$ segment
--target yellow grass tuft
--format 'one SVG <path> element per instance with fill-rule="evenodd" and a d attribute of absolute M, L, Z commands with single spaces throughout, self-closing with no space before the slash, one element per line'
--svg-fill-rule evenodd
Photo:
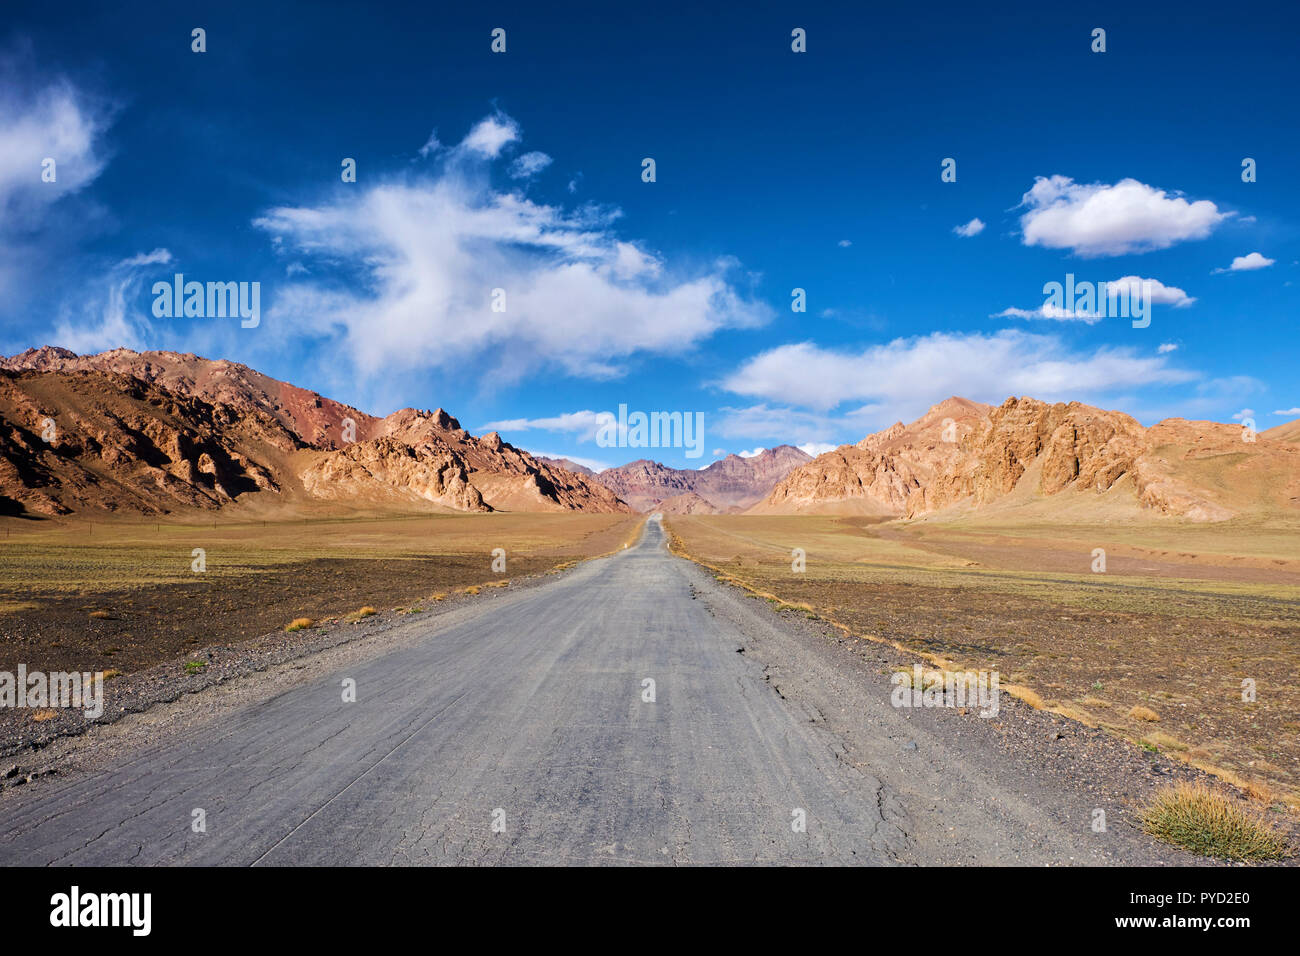
<path fill-rule="evenodd" d="M 375 615 L 379 612 L 374 607 L 367 605 L 359 609 L 356 613 L 359 618 L 364 618 Z"/>
<path fill-rule="evenodd" d="M 288 632 L 294 632 L 313 627 L 315 623 L 313 619 L 305 617 L 301 617 L 293 620 L 285 629 Z"/>
<path fill-rule="evenodd" d="M 101 672 L 101 678 L 106 681 L 122 675 L 122 670 L 111 668 Z"/>
<path fill-rule="evenodd" d="M 1168 750 L 1181 751 L 1185 751 L 1189 749 L 1189 745 L 1169 735 L 1159 731 L 1154 731 L 1144 737 L 1143 740 L 1163 751 Z"/>
<path fill-rule="evenodd" d="M 1160 716 L 1154 711 L 1149 708 L 1142 705 L 1135 705 L 1128 713 L 1128 718 L 1151 722 L 1156 722 L 1160 720 Z"/>
<path fill-rule="evenodd" d="M 58 711 L 50 708 L 43 708 L 32 711 L 31 718 L 34 722 L 43 722 L 51 720 L 57 716 Z"/>
<path fill-rule="evenodd" d="M 437 602 L 444 600 L 447 594 L 440 592 L 432 595 L 430 600 Z"/>
<path fill-rule="evenodd" d="M 1011 684 L 1012 685 L 1004 685 L 1001 689 L 1006 691 L 1009 695 L 1022 701 L 1034 709 L 1044 709 L 1046 705 L 1041 696 L 1031 689 L 1023 686 Z"/>
<path fill-rule="evenodd" d="M 1264 819 L 1204 785 L 1182 782 L 1156 793 L 1141 811 L 1144 830 L 1159 839 L 1199 854 L 1215 858 L 1239 860 L 1274 860 L 1290 855 L 1286 841 Z"/>
<path fill-rule="evenodd" d="M 463 592 L 468 594 L 475 595 L 479 594 L 480 588 L 477 586 L 469 586 L 465 588 L 464 587 Z"/>
<path fill-rule="evenodd" d="M 111 612 L 104 610 L 97 610 L 90 612 L 89 617 L 96 619 L 111 619 L 112 615 Z"/>

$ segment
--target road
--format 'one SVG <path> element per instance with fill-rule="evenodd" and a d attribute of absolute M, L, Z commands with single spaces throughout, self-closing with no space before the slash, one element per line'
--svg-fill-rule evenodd
<path fill-rule="evenodd" d="M 32 786 L 0 807 L 0 864 L 374 865 L 379 864 L 799 863 L 1118 862 L 1084 825 L 1065 825 L 1053 799 L 992 778 L 982 759 L 901 714 L 806 640 L 790 635 L 767 607 L 717 583 L 699 568 L 667 553 L 660 523 L 651 519 L 639 544 L 613 556 L 588 562 L 537 587 L 507 591 L 449 622 L 415 616 L 399 625 L 419 633 L 357 664 L 144 747 L 110 769 Z M 348 680 L 355 681 L 355 702 L 344 700 Z"/>

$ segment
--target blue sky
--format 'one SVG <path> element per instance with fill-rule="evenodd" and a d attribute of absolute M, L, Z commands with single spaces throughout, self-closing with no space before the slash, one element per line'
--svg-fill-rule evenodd
<path fill-rule="evenodd" d="M 518 446 L 607 465 L 643 456 L 642 450 L 598 447 L 594 414 L 618 409 L 704 412 L 705 459 L 657 448 L 652 456 L 681 467 L 786 441 L 817 449 L 914 417 L 951 393 L 996 403 L 1013 394 L 1118 407 L 1148 424 L 1170 415 L 1228 421 L 1249 413 L 1262 429 L 1300 415 L 1294 340 L 1300 253 L 1300 146 L 1295 4 L 1259 4 L 1230 16 L 1191 4 L 1082 4 L 1069 11 L 975 5 L 760 4 L 718 13 L 688 3 L 645 6 L 494 4 L 488 13 L 440 4 L 135 3 L 129 13 L 90 4 L 8 6 L 0 26 L 0 347 L 167 348 L 232 359 L 383 415 L 402 406 L 444 407 L 475 432 L 494 427 Z M 179 272 L 189 280 L 260 282 L 261 320 L 154 317 L 152 285 Z M 1152 279 L 1151 325 L 1044 307 L 1044 284 Z M 191 52 L 193 27 L 206 29 L 206 53 Z M 956 159 L 956 182 L 941 182 L 941 160 Z M 493 28 L 506 29 L 506 53 L 491 52 Z M 56 182 L 41 182 L 43 158 L 56 158 Z M 807 53 L 791 51 L 793 28 L 806 30 Z M 357 182 L 341 181 L 343 158 L 356 159 Z M 792 312 L 792 289 L 806 290 L 807 311 Z M 1106 52 L 1091 52 L 1095 27 L 1106 29 Z M 1242 182 L 1244 158 L 1256 160 L 1256 182 Z M 505 290 L 505 312 L 492 312 L 492 289 Z M 655 159 L 656 182 L 641 180 L 645 157 Z"/>

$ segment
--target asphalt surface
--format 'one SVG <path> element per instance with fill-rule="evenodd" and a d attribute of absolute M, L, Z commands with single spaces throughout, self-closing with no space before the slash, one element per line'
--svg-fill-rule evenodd
<path fill-rule="evenodd" d="M 816 648 L 790 634 L 765 606 L 736 594 L 693 565 L 667 553 L 659 521 L 651 519 L 639 544 L 608 558 L 590 561 L 538 587 L 506 592 L 463 615 L 402 623 L 412 637 L 353 665 L 146 745 L 109 767 L 29 788 L 0 804 L 0 864 L 129 864 L 272 865 L 694 863 L 1016 863 L 1122 862 L 1114 849 L 1088 831 L 1085 806 L 1068 823 L 1050 793 L 1026 793 L 1020 782 L 999 781 L 983 757 L 918 725 Z M 355 681 L 355 702 L 344 701 L 347 680 Z"/>

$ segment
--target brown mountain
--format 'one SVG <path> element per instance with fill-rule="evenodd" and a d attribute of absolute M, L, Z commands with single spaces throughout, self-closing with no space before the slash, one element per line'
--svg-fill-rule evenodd
<path fill-rule="evenodd" d="M 715 505 L 694 492 L 688 492 L 683 494 L 668 498 L 659 503 L 655 510 L 664 514 L 684 515 L 691 514 L 717 514 L 719 510 Z"/>
<path fill-rule="evenodd" d="M 1030 398 L 1009 398 L 997 409 L 960 399 L 948 399 L 908 426 L 899 423 L 852 446 L 844 446 L 795 470 L 752 510 L 757 513 L 859 513 L 910 517 L 961 510 L 1015 509 L 1027 514 L 1044 507 L 1059 515 L 1066 509 L 1091 517 L 1153 512 L 1200 521 L 1222 520 L 1244 514 L 1266 515 L 1300 507 L 1300 446 L 1263 435 L 1246 442 L 1241 426 L 1170 418 L 1147 429 L 1128 415 L 1075 402 L 1050 404 Z"/>
<path fill-rule="evenodd" d="M 644 459 L 600 472 L 595 478 L 638 511 L 655 511 L 663 501 L 692 492 L 719 511 L 743 510 L 761 499 L 771 488 L 794 468 L 811 459 L 806 453 L 792 446 L 782 445 L 748 458 L 730 455 L 699 470 L 677 469 Z"/>
<path fill-rule="evenodd" d="M 556 468 L 560 468 L 588 477 L 593 478 L 598 474 L 594 470 L 565 458 L 554 458 L 538 455 L 533 455 L 538 461 Z"/>
<path fill-rule="evenodd" d="M 1291 443 L 1300 443 L 1300 419 L 1296 419 L 1262 432 L 1259 436 L 1272 441 L 1279 441 Z"/>
<path fill-rule="evenodd" d="M 793 470 L 749 510 L 753 513 L 824 513 L 893 516 L 905 513 L 909 496 L 935 479 L 960 457 L 960 441 L 987 418 L 990 406 L 953 397 L 931 408 L 926 415 L 906 427 L 900 422 L 853 445 L 844 445 Z"/>
<path fill-rule="evenodd" d="M 0 508 L 52 514 L 86 510 L 128 510 L 152 514 L 186 508 L 222 508 L 232 504 L 275 505 L 329 501 L 355 507 L 396 506 L 438 510 L 627 511 L 628 507 L 606 488 L 580 475 L 540 462 L 492 434 L 475 438 L 446 412 L 405 409 L 381 419 L 240 365 L 181 353 L 118 350 L 82 357 L 62 349 L 43 348 L 0 360 Z"/>

